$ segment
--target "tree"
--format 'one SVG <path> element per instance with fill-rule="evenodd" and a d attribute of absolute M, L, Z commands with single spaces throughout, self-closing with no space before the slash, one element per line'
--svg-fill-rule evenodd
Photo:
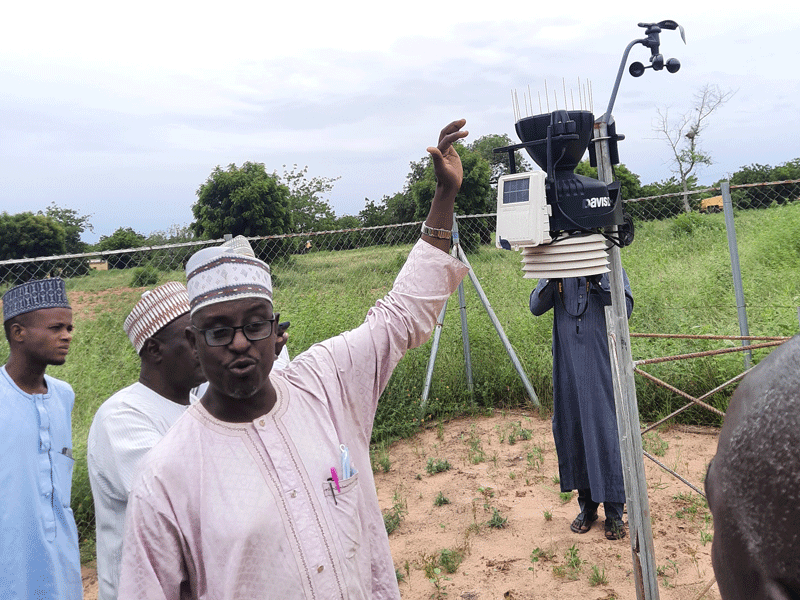
<path fill-rule="evenodd" d="M 365 206 L 358 214 L 359 221 L 362 227 L 371 227 L 384 225 L 388 223 L 388 218 L 386 204 L 386 196 L 378 203 L 365 198 Z"/>
<path fill-rule="evenodd" d="M 111 234 L 111 236 L 101 236 L 94 248 L 99 251 L 109 251 L 138 248 L 145 245 L 146 241 L 145 236 L 128 227 L 120 227 Z M 107 257 L 107 261 L 109 269 L 124 269 L 141 265 L 148 258 L 141 252 L 136 253 L 120 253 L 112 254 Z"/>
<path fill-rule="evenodd" d="M 60 207 L 53 202 L 47 208 L 44 213 L 39 212 L 38 214 L 43 214 L 47 217 L 61 224 L 65 231 L 66 236 L 65 245 L 65 251 L 70 254 L 85 253 L 88 249 L 89 245 L 81 240 L 81 234 L 87 231 L 94 232 L 93 227 L 89 220 L 92 215 L 80 215 L 75 209 L 64 208 Z"/>
<path fill-rule="evenodd" d="M 800 184 L 789 183 L 771 186 L 769 188 L 757 187 L 734 190 L 732 193 L 735 205 L 739 208 L 762 208 L 770 205 L 774 202 L 780 204 L 797 199 L 800 194 Z M 800 157 L 774 167 L 767 165 L 754 164 L 742 167 L 730 177 L 730 184 L 737 185 L 792 180 L 800 179 Z"/>
<path fill-rule="evenodd" d="M 491 166 L 491 174 L 490 181 L 491 185 L 495 186 L 501 176 L 510 173 L 509 157 L 507 152 L 494 153 L 495 148 L 511 146 L 515 143 L 505 134 L 488 134 L 477 139 L 466 147 L 482 156 Z M 529 171 L 532 167 L 523 154 L 519 151 L 515 151 L 516 172 L 524 172 Z"/>
<path fill-rule="evenodd" d="M 405 192 L 398 192 L 392 196 L 385 198 L 385 202 L 388 219 L 388 223 L 394 224 L 405 223 L 413 221 L 416 209 L 413 198 Z"/>
<path fill-rule="evenodd" d="M 292 233 L 292 216 L 290 210 L 290 193 L 288 188 L 281 184 L 277 175 L 267 173 L 263 163 L 244 162 L 241 168 L 232 163 L 224 170 L 217 166 L 205 182 L 197 190 L 198 201 L 191 207 L 195 220 L 190 226 L 195 235 L 204 239 L 222 238 L 225 234 L 251 236 L 262 236 Z"/>
<path fill-rule="evenodd" d="M 12 215 L 4 212 L 0 214 L 0 260 L 42 257 L 66 254 L 66 234 L 62 224 L 44 215 L 27 212 Z M 60 273 L 60 265 L 58 261 L 39 264 L 21 264 L 0 266 L 0 282 L 20 283 L 32 279 L 41 278 Z"/>
<path fill-rule="evenodd" d="M 623 164 L 619 164 L 613 167 L 614 176 L 614 180 L 620 182 L 622 199 L 632 199 L 642 197 L 642 189 L 640 177 L 631 171 Z M 573 171 L 577 174 L 597 179 L 597 167 L 590 167 L 590 161 L 586 159 L 580 162 Z"/>
<path fill-rule="evenodd" d="M 455 210 L 456 214 L 469 215 L 495 211 L 496 206 L 496 197 L 490 182 L 492 172 L 491 165 L 477 152 L 461 144 L 453 144 L 461 159 L 463 170 L 463 181 L 455 201 Z M 409 175 L 406 196 L 414 202 L 414 216 L 416 220 L 423 219 L 428 213 L 436 188 L 436 180 L 432 160 L 427 156 L 417 163 L 412 163 L 412 171 Z"/>
<path fill-rule="evenodd" d="M 63 226 L 53 219 L 44 215 L 25 212 L 12 215 L 4 212 L 0 216 L 0 260 L 54 256 L 66 253 L 66 233 Z"/>
<path fill-rule="evenodd" d="M 330 192 L 339 178 L 317 177 L 307 178 L 308 167 L 299 168 L 295 163 L 289 172 L 284 165 L 283 177 L 275 176 L 289 191 L 289 205 L 293 219 L 293 230 L 298 233 L 329 230 L 336 228 L 336 216 L 334 211 L 323 196 Z"/>
<path fill-rule="evenodd" d="M 675 120 L 670 120 L 668 108 L 658 109 L 658 117 L 654 129 L 668 144 L 672 153 L 671 163 L 673 167 L 673 171 L 680 181 L 683 194 L 683 205 L 686 212 L 692 211 L 688 199 L 689 177 L 702 167 L 712 164 L 711 155 L 701 149 L 699 137 L 705 129 L 712 114 L 729 100 L 735 92 L 730 90 L 724 91 L 715 85 L 708 84 L 695 93 L 692 109 L 678 116 Z"/>
<path fill-rule="evenodd" d="M 146 244 L 152 246 L 172 244 L 178 244 L 193 241 L 196 237 L 191 227 L 187 225 L 172 224 L 167 230 L 154 230 L 146 239 Z"/>
<path fill-rule="evenodd" d="M 679 194 L 683 188 L 682 184 L 673 176 L 658 182 L 654 182 L 641 186 L 639 195 L 643 200 L 625 204 L 625 210 L 636 219 L 647 220 L 667 218 L 677 216 L 684 212 L 682 196 L 676 196 L 662 197 L 667 194 Z M 696 188 L 696 176 L 692 175 L 687 180 L 688 189 Z"/>

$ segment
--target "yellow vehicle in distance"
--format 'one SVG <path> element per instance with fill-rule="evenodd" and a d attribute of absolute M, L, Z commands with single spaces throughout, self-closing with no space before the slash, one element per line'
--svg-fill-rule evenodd
<path fill-rule="evenodd" d="M 701 200 L 700 212 L 709 213 L 715 213 L 722 212 L 723 208 L 723 200 L 721 195 Z"/>

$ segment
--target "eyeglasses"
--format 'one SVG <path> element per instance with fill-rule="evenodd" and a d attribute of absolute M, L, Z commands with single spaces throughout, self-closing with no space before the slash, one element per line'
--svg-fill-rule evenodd
<path fill-rule="evenodd" d="M 265 339 L 271 335 L 275 323 L 278 319 L 280 315 L 276 315 L 273 319 L 253 322 L 242 326 L 234 327 L 223 327 L 204 329 L 200 329 L 192 325 L 192 327 L 204 335 L 207 346 L 225 346 L 231 343 L 235 337 L 236 331 L 241 330 L 246 339 L 250 341 L 257 341 Z"/>

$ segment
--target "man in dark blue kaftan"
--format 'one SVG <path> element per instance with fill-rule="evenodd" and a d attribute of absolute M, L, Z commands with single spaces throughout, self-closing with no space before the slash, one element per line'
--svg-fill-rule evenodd
<path fill-rule="evenodd" d="M 552 351 L 553 355 L 553 384 L 554 404 L 553 431 L 559 464 L 560 487 L 563 492 L 578 490 L 580 511 L 570 528 L 577 533 L 586 533 L 596 519 L 599 503 L 603 503 L 606 519 L 605 531 L 607 539 L 619 539 L 625 535 L 622 518 L 625 500 L 625 494 L 617 427 L 604 307 L 611 304 L 610 281 L 607 273 L 601 276 L 540 280 L 530 297 L 530 311 L 538 317 L 552 308 L 554 312 Z M 629 318 L 633 307 L 633 299 L 627 275 L 623 271 L 627 314 Z"/>

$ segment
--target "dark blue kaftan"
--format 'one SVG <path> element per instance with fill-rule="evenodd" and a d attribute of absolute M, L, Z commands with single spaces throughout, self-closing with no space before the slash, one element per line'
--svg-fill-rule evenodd
<path fill-rule="evenodd" d="M 587 293 L 587 279 L 583 277 L 558 280 L 541 279 L 530 297 L 530 310 L 536 317 L 553 308 L 554 312 L 553 337 L 553 381 L 554 403 L 553 432 L 558 457 L 561 491 L 590 489 L 593 502 L 625 502 L 624 484 L 618 438 L 604 308 L 611 303 L 609 274 L 603 274 L 599 284 L 589 284 Z M 627 276 L 623 271 L 627 313 L 629 318 L 633 307 L 633 298 Z M 560 293 L 558 282 L 563 282 Z"/>

